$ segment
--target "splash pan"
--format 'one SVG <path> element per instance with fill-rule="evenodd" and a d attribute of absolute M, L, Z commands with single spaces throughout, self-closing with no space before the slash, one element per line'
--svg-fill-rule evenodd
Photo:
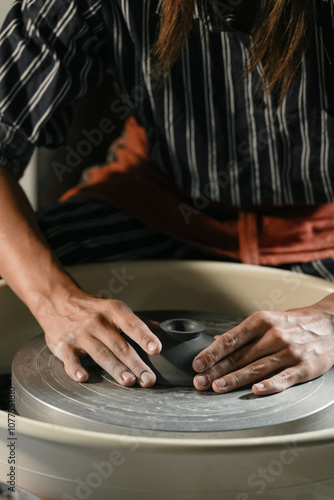
<path fill-rule="evenodd" d="M 226 394 L 217 394 L 212 391 L 200 392 L 193 388 L 155 386 L 146 390 L 137 386 L 126 388 L 119 385 L 110 375 L 88 360 L 85 365 L 90 374 L 89 382 L 82 384 L 76 383 L 67 376 L 60 361 L 51 354 L 46 345 L 42 334 L 21 348 L 14 358 L 12 370 L 12 383 L 17 393 L 17 410 L 20 415 L 37 420 L 79 429 L 133 436 L 214 439 L 228 437 L 258 437 L 325 429 L 334 426 L 334 369 L 314 380 L 291 388 L 281 393 L 264 397 L 256 397 L 248 387 Z M 182 316 L 205 323 L 206 333 L 213 336 L 225 332 L 240 322 L 242 317 L 211 313 L 183 311 Z M 146 311 L 145 315 L 156 321 L 164 321 L 175 316 L 175 311 Z"/>

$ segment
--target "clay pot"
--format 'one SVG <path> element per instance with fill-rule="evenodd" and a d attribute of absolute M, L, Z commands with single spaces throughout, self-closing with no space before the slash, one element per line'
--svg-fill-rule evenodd
<path fill-rule="evenodd" d="M 143 360 L 152 370 L 156 375 L 157 378 L 156 385 L 193 387 L 193 379 L 196 374 L 192 367 L 192 363 L 197 354 L 210 345 L 214 340 L 214 338 L 204 333 L 205 327 L 204 323 L 192 319 L 182 318 L 176 318 L 161 322 L 159 327 L 154 330 L 155 335 L 159 338 L 162 344 L 162 349 L 159 355 L 153 356 L 149 355 L 130 339 L 124 335 L 128 342 L 132 345 Z"/>

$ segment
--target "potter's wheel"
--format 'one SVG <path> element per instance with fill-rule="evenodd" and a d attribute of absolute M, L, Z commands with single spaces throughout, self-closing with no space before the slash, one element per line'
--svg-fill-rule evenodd
<path fill-rule="evenodd" d="M 200 392 L 193 388 L 156 386 L 152 388 L 144 389 L 137 386 L 125 388 L 116 383 L 108 374 L 91 362 L 85 364 L 91 376 L 87 383 L 81 384 L 72 381 L 66 374 L 60 361 L 52 355 L 45 345 L 44 336 L 40 335 L 31 341 L 15 355 L 12 370 L 12 384 L 16 390 L 16 409 L 20 415 L 42 421 L 75 428 L 128 435 L 185 438 L 199 437 L 205 439 L 221 437 L 260 436 L 284 434 L 329 428 L 334 426 L 334 368 L 317 379 L 288 389 L 282 393 L 263 397 L 256 397 L 248 387 L 226 394 L 216 394 L 210 391 Z M 144 314 L 154 320 L 163 321 L 176 315 L 183 316 L 204 322 L 206 326 L 206 333 L 213 336 L 228 330 L 241 321 L 242 317 L 196 312 L 155 311 Z"/>

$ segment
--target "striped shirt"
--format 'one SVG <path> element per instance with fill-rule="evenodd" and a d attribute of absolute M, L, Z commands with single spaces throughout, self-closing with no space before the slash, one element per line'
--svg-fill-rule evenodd
<path fill-rule="evenodd" d="M 318 15 L 315 21 L 318 28 L 303 59 L 300 72 L 278 110 L 273 98 L 263 94 L 257 86 L 262 66 L 244 79 L 244 71 L 248 64 L 250 37 L 231 20 L 232 29 L 227 30 L 218 19 L 208 19 L 200 6 L 196 11 L 188 43 L 179 60 L 164 84 L 153 75 L 149 52 L 156 35 L 160 17 L 160 2 L 156 0 L 16 0 L 1 31 L 0 48 L 0 163 L 20 178 L 35 146 L 58 146 L 65 141 L 74 101 L 99 83 L 107 70 L 115 70 L 122 94 L 111 105 L 113 112 L 126 117 L 128 107 L 147 132 L 151 153 L 161 169 L 195 199 L 202 198 L 238 206 L 267 205 L 307 205 L 334 201 L 334 17 L 333 0 L 316 0 Z M 230 14 L 219 0 L 218 5 L 228 20 Z"/>

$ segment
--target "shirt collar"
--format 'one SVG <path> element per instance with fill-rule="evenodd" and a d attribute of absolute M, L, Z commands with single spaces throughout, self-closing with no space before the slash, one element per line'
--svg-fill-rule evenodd
<path fill-rule="evenodd" d="M 220 32 L 228 30 L 235 30 L 245 32 L 245 31 L 241 24 L 239 23 L 237 18 L 234 14 L 234 8 L 227 3 L 220 0 L 217 0 L 216 4 L 218 8 L 218 14 L 211 14 L 207 11 L 205 0 L 200 0 L 202 1 L 196 3 L 194 18 L 198 19 L 204 23 L 207 27 L 209 31 L 216 32 Z"/>
<path fill-rule="evenodd" d="M 194 20 L 199 20 L 207 27 L 209 31 L 215 32 L 219 32 L 226 31 L 226 29 L 231 29 L 235 30 L 244 31 L 233 14 L 233 7 L 224 2 L 220 0 L 217 1 L 217 6 L 220 12 L 220 15 L 210 15 L 206 7 L 205 0 L 201 0 L 195 3 Z M 161 7 L 164 0 L 159 0 L 157 4 L 156 12 L 159 16 L 161 13 Z"/>
<path fill-rule="evenodd" d="M 218 32 L 226 31 L 227 29 L 245 32 L 242 26 L 238 22 L 237 18 L 233 15 L 233 7 L 221 0 L 217 0 L 217 5 L 220 11 L 220 16 L 215 15 L 210 17 L 205 6 L 205 0 L 201 0 L 195 4 L 194 20 L 199 20 L 207 27 L 209 31 Z M 318 15 L 318 25 L 334 28 L 334 0 L 316 0 Z M 161 7 L 163 0 L 158 0 L 156 11 L 156 13 L 160 15 Z"/>

